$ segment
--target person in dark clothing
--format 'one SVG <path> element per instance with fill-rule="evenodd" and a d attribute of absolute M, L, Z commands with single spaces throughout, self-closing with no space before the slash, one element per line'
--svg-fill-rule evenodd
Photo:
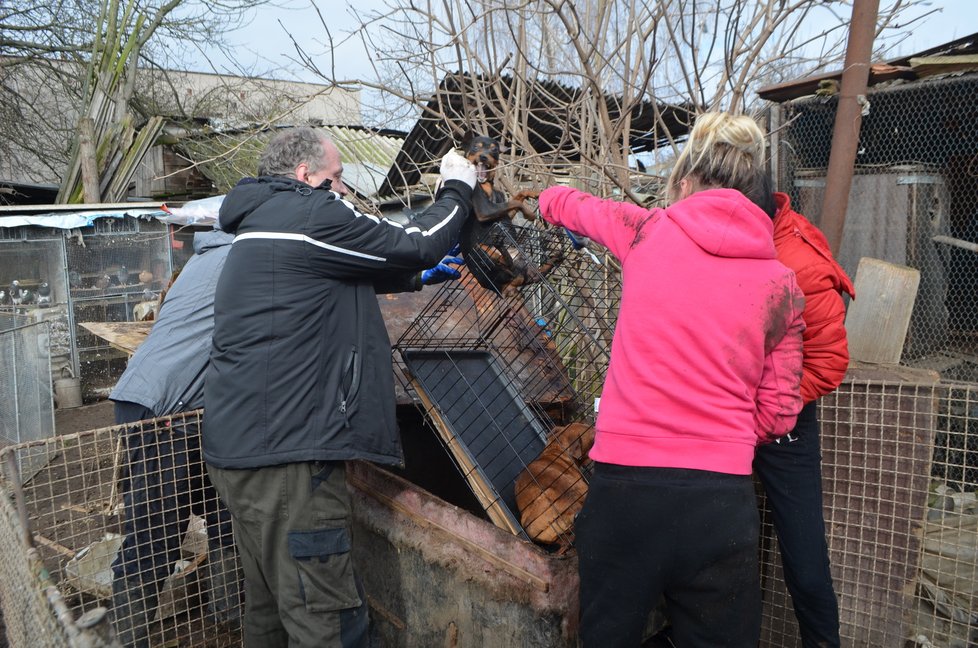
<path fill-rule="evenodd" d="M 772 193 L 774 240 L 778 260 L 795 272 L 799 286 L 805 295 L 803 347 L 803 370 L 800 388 L 804 406 L 792 431 L 776 443 L 758 446 L 753 469 L 764 488 L 777 535 L 787 589 L 790 593 L 804 648 L 840 647 L 838 602 L 833 588 L 823 512 L 820 436 L 816 399 L 833 392 L 843 380 L 849 363 L 843 293 L 855 297 L 852 282 L 834 258 L 823 234 L 803 216 L 792 209 L 789 197 L 783 193 Z"/>
<path fill-rule="evenodd" d="M 202 448 L 210 477 L 231 513 L 245 576 L 244 643 L 250 647 L 301 646 L 365 646 L 368 620 L 365 597 L 351 561 L 350 500 L 345 481 L 345 460 L 364 459 L 387 464 L 402 464 L 402 455 L 395 419 L 395 400 L 390 343 L 375 293 L 420 289 L 419 270 L 433 266 L 453 246 L 470 211 L 476 169 L 456 152 L 441 160 L 442 185 L 432 206 L 407 226 L 360 213 L 346 200 L 339 152 L 323 131 L 297 127 L 275 136 L 261 156 L 258 182 L 231 190 L 220 210 L 221 227 L 237 236 L 217 287 L 214 337 L 205 389 L 206 414 Z"/>
<path fill-rule="evenodd" d="M 125 515 L 123 544 L 113 564 L 113 612 L 117 634 L 125 646 L 149 646 L 149 625 L 155 616 L 159 591 L 181 556 L 181 546 L 192 513 L 206 519 L 209 557 L 204 564 L 209 609 L 215 620 L 236 623 L 240 616 L 239 570 L 235 558 L 230 514 L 220 503 L 205 474 L 201 454 L 197 418 L 147 426 L 131 425 L 124 434 L 128 473 L 122 488 Z M 194 243 L 195 251 L 168 293 L 150 334 L 134 354 L 109 397 L 114 401 L 116 423 L 125 424 L 196 410 L 203 406 L 203 378 L 206 370 L 213 319 L 214 292 L 218 276 L 230 250 L 233 236 L 220 231 L 196 233 Z"/>

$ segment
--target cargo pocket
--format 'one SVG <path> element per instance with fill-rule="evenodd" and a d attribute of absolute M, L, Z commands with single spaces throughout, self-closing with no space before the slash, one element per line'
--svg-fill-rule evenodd
<path fill-rule="evenodd" d="M 351 546 L 349 533 L 345 527 L 288 532 L 288 549 L 298 568 L 300 594 L 308 612 L 327 612 L 359 607 L 362 603 L 357 591 L 350 552 Z"/>

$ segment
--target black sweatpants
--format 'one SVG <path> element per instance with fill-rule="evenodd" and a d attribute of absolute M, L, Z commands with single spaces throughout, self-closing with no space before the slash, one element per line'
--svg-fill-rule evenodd
<path fill-rule="evenodd" d="M 575 525 L 579 560 L 581 611 L 580 635 L 583 648 L 639 647 L 650 612 L 663 595 L 673 627 L 673 640 L 679 648 L 718 647 L 756 648 L 759 640 L 761 608 L 757 550 L 759 521 L 752 477 L 684 469 L 631 467 L 597 463 L 590 483 L 588 496 Z"/>
<path fill-rule="evenodd" d="M 791 596 L 804 648 L 840 646 L 838 605 L 831 578 L 823 510 L 820 439 L 816 405 L 813 401 L 803 408 L 793 431 L 779 442 L 758 447 L 753 467 L 764 488 L 778 538 L 787 589 Z"/>

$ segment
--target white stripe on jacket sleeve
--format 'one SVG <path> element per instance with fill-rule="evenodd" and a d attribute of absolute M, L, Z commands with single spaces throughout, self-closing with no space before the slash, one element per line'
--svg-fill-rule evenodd
<path fill-rule="evenodd" d="M 388 259 L 381 257 L 339 247 L 322 242 L 302 234 L 283 232 L 250 232 L 235 236 L 234 243 L 244 240 L 254 239 L 277 240 L 290 240 L 308 243 L 318 247 L 342 254 L 365 259 L 384 262 Z"/>

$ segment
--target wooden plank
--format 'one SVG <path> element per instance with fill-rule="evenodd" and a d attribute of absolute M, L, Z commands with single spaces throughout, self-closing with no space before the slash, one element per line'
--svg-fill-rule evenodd
<path fill-rule="evenodd" d="M 492 522 L 497 526 L 515 535 L 520 535 L 522 531 L 507 514 L 504 506 L 494 494 L 494 489 L 473 461 L 466 446 L 456 437 L 450 424 L 442 417 L 441 412 L 429 397 L 421 382 L 412 376 L 408 376 L 411 385 L 431 419 L 434 427 L 447 449 L 458 464 L 465 479 Z"/>
<path fill-rule="evenodd" d="M 855 282 L 856 299 L 850 305 L 846 319 L 850 357 L 853 361 L 886 364 L 898 364 L 901 358 L 920 279 L 920 272 L 915 269 L 864 256 L 859 262 Z"/>
<path fill-rule="evenodd" d="M 918 77 L 922 77 L 955 72 L 971 71 L 978 68 L 978 54 L 916 57 L 910 59 L 910 64 Z"/>
<path fill-rule="evenodd" d="M 132 355 L 149 334 L 153 321 L 148 322 L 83 322 L 78 324 L 98 337 L 106 341 L 113 347 L 127 354 Z"/>

